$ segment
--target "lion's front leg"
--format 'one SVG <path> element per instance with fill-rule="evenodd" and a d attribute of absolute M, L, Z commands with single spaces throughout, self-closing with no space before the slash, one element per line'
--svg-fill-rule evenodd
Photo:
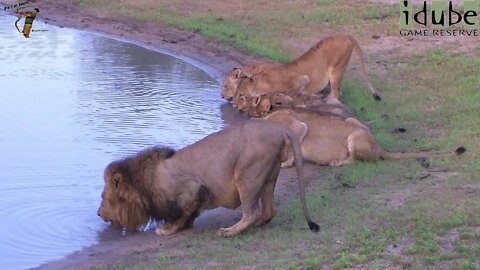
<path fill-rule="evenodd" d="M 182 217 L 170 223 L 168 223 L 158 227 L 155 231 L 157 235 L 170 235 L 175 233 L 184 228 L 185 228 L 187 222 L 190 218 L 190 216 L 182 216 Z"/>
<path fill-rule="evenodd" d="M 208 198 L 208 189 L 197 182 L 192 181 L 189 185 L 183 185 L 184 192 L 178 196 L 175 203 L 181 212 L 180 217 L 176 219 L 169 223 L 163 225 L 157 228 L 155 232 L 160 235 L 169 235 L 178 232 L 179 230 L 192 227 L 196 218 L 199 214 L 204 204 Z M 192 190 L 187 190 L 190 188 Z"/>

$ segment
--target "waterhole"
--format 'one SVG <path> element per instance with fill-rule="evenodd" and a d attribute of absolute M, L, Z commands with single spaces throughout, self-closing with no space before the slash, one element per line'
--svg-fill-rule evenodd
<path fill-rule="evenodd" d="M 121 237 L 121 230 L 113 229 L 96 215 L 103 186 L 103 170 L 108 163 L 153 145 L 162 144 L 178 149 L 194 142 L 234 121 L 235 117 L 229 116 L 229 106 L 224 106 L 219 94 L 220 84 L 202 70 L 177 58 L 96 34 L 48 25 L 36 20 L 32 28 L 43 31 L 32 32 L 28 40 L 14 27 L 15 17 L 0 11 L 0 233 L 0 269 L 24 269 L 57 259 L 82 248 L 103 241 L 113 241 Z"/>

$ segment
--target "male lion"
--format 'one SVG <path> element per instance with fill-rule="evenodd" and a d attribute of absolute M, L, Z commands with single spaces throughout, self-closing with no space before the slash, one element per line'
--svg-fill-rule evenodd
<path fill-rule="evenodd" d="M 462 154 L 467 150 L 463 147 L 459 147 L 452 153 L 442 154 L 420 153 L 410 153 L 388 152 L 381 147 L 367 127 L 355 118 L 351 118 L 343 119 L 339 117 L 321 116 L 314 112 L 304 110 L 280 109 L 263 118 L 278 123 L 293 130 L 300 138 L 303 157 L 320 165 L 338 166 L 352 163 L 357 160 L 371 161 L 381 159 L 387 159 L 441 157 L 445 157 Z M 283 163 L 281 167 L 288 167 L 293 164 L 289 158 L 287 162 Z"/>
<path fill-rule="evenodd" d="M 374 98 L 380 100 L 380 96 L 375 90 L 369 80 L 365 70 L 363 54 L 358 42 L 352 37 L 347 35 L 336 35 L 322 40 L 298 58 L 286 64 L 280 64 L 274 67 L 266 67 L 256 75 L 252 76 L 238 76 L 240 80 L 249 80 L 252 82 L 244 84 L 239 83 L 235 95 L 234 100 L 243 95 L 250 96 L 261 95 L 267 93 L 278 92 L 291 93 L 295 91 L 299 92 L 304 91 L 310 93 L 318 93 L 326 87 L 330 82 L 331 92 L 329 98 L 330 102 L 337 102 L 341 96 L 340 84 L 353 51 L 357 54 L 360 62 L 360 71 L 366 82 Z M 298 86 L 304 76 L 308 77 L 308 81 L 303 80 L 306 84 L 295 89 L 291 86 Z"/>
<path fill-rule="evenodd" d="M 290 130 L 272 122 L 258 119 L 251 119 L 226 128 L 176 152 L 167 147 L 153 147 L 131 157 L 113 162 L 108 165 L 104 175 L 105 185 L 102 195 L 102 202 L 98 211 L 98 215 L 114 225 L 132 230 L 145 223 L 151 217 L 168 222 L 156 229 L 156 234 L 167 235 L 191 226 L 201 210 L 222 206 L 233 209 L 242 204 L 242 218 L 238 223 L 228 228 L 219 229 L 218 234 L 222 236 L 233 236 L 254 225 L 263 225 L 270 221 L 275 214 L 274 203 L 274 189 L 281 164 L 285 161 L 291 144 L 296 167 L 303 213 L 311 231 L 319 231 L 319 226 L 310 219 L 306 206 L 304 190 L 302 159 L 300 151 L 300 143 L 296 135 Z"/>

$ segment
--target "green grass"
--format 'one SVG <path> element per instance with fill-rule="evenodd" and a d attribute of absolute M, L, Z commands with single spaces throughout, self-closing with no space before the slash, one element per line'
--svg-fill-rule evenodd
<path fill-rule="evenodd" d="M 465 76 L 472 68 L 478 66 L 480 62 L 465 54 L 451 54 L 444 50 L 434 49 L 420 55 L 412 55 L 401 60 L 413 64 L 395 71 L 395 76 L 385 82 L 389 87 L 382 90 L 384 101 L 376 102 L 371 98 L 362 82 L 346 78 L 343 85 L 345 101 L 355 109 L 361 119 L 370 120 L 386 113 L 390 115 L 390 119 L 374 123 L 373 131 L 382 145 L 388 150 L 413 150 L 426 146 L 434 151 L 450 150 L 463 143 L 472 152 L 458 158 L 431 160 L 431 168 L 425 169 L 415 160 L 382 161 L 370 163 L 362 163 L 331 169 L 328 177 L 316 180 L 315 188 L 306 194 L 311 216 L 322 226 L 319 234 L 310 233 L 303 219 L 298 198 L 294 197 L 288 202 L 284 202 L 272 222 L 262 228 L 253 228 L 233 239 L 220 239 L 213 233 L 206 233 L 173 247 L 168 248 L 168 254 L 174 251 L 175 257 L 163 262 L 161 266 L 181 261 L 186 268 L 192 267 L 225 269 L 229 266 L 269 269 L 287 268 L 292 269 L 315 269 L 326 264 L 335 269 L 355 268 L 360 265 L 370 269 L 384 269 L 394 265 L 415 269 L 435 269 L 439 264 L 454 269 L 477 269 L 480 265 L 480 247 L 478 243 L 480 222 L 479 184 L 475 172 L 479 169 L 475 150 L 479 147 L 478 134 L 479 120 L 467 115 L 478 110 L 476 102 L 458 96 L 459 92 L 466 95 L 474 95 L 470 76 Z M 428 171 L 447 170 L 459 172 L 453 176 L 444 177 L 440 174 L 421 179 Z M 410 131 L 406 134 L 392 134 L 388 132 L 389 128 L 400 124 Z M 444 130 L 440 133 L 429 134 L 430 129 L 439 126 Z M 386 249 L 397 246 L 398 254 L 387 254 Z M 446 63 L 442 69 L 430 70 L 431 66 Z M 458 187 L 470 186 L 470 193 L 466 193 Z M 458 236 L 448 238 L 454 229 L 459 231 Z M 453 250 L 445 250 L 445 243 L 453 246 Z M 425 104 L 422 98 L 430 98 L 431 103 Z M 196 258 L 184 264 L 194 253 Z M 405 76 L 413 79 L 401 81 Z M 374 85 L 381 85 L 376 79 Z"/>
<path fill-rule="evenodd" d="M 293 51 L 290 47 L 283 44 L 284 40 L 290 37 L 312 39 L 312 44 L 319 39 L 319 28 L 326 27 L 340 31 L 348 29 L 358 35 L 362 35 L 374 29 L 382 28 L 381 33 L 392 33 L 396 30 L 398 7 L 364 2 L 356 3 L 346 0 L 318 0 L 316 5 L 309 5 L 303 9 L 291 5 L 279 6 L 272 2 L 266 7 L 258 9 L 253 8 L 247 9 L 241 16 L 230 14 L 218 9 L 213 5 L 209 7 L 208 11 L 183 11 L 182 5 L 189 5 L 188 1 L 178 2 L 153 4 L 148 2 L 141 4 L 128 4 L 116 1 L 106 0 L 79 0 L 80 5 L 108 12 L 116 16 L 131 18 L 142 21 L 152 21 L 170 25 L 178 28 L 197 32 L 207 37 L 263 57 L 278 61 L 288 61 L 301 52 Z"/>

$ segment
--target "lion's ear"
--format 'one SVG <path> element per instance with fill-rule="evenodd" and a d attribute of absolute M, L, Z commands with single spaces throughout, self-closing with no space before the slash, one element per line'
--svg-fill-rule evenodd
<path fill-rule="evenodd" d="M 270 111 L 272 107 L 270 98 L 266 97 L 268 98 L 263 98 L 261 101 L 261 107 L 263 111 L 264 112 L 268 112 Z"/>
<path fill-rule="evenodd" d="M 240 68 L 234 68 L 235 74 L 234 72 L 234 76 L 236 79 L 240 77 L 238 76 L 240 76 L 242 72 Z"/>
<path fill-rule="evenodd" d="M 245 96 L 242 96 L 238 97 L 238 98 L 236 102 L 234 102 L 234 107 L 236 107 L 236 108 L 241 110 L 242 109 L 245 107 L 246 99 L 246 97 Z"/>
<path fill-rule="evenodd" d="M 112 182 L 116 189 L 117 187 L 118 189 L 119 184 L 122 182 L 123 178 L 121 174 L 119 173 L 115 173 L 112 178 Z"/>
<path fill-rule="evenodd" d="M 258 105 L 261 101 L 262 100 L 261 96 L 253 96 L 252 98 L 253 104 L 255 107 L 258 106 Z"/>
<path fill-rule="evenodd" d="M 282 106 L 288 106 L 292 105 L 293 101 L 293 98 L 288 95 L 282 93 L 279 93 L 275 94 L 273 102 L 274 102 L 274 104 Z"/>

